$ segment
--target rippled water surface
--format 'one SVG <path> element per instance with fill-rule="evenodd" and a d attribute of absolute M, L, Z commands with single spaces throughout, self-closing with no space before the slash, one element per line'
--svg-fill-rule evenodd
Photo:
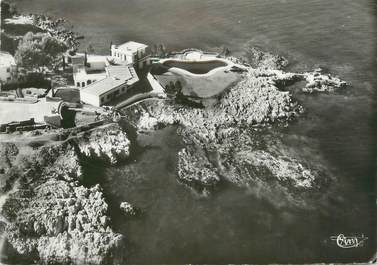
<path fill-rule="evenodd" d="M 104 183 L 104 187 L 115 209 L 119 202 L 126 200 L 142 208 L 145 213 L 140 217 L 128 221 L 116 210 L 112 211 L 114 226 L 119 231 L 127 235 L 129 247 L 129 262 L 204 262 L 208 263 L 223 262 L 304 262 L 365 260 L 373 249 L 375 221 L 373 216 L 375 204 L 374 187 L 374 146 L 372 97 L 376 84 L 376 63 L 375 46 L 377 42 L 375 22 L 376 6 L 375 1 L 333 0 L 267 0 L 189 0 L 16 0 L 22 11 L 42 13 L 67 18 L 85 38 L 81 45 L 85 48 L 90 42 L 97 52 L 106 53 L 112 40 L 114 44 L 132 40 L 148 43 L 163 43 L 170 51 L 191 47 L 213 50 L 224 45 L 236 54 L 241 54 L 245 43 L 250 42 L 287 57 L 291 63 L 290 70 L 306 70 L 321 66 L 351 83 L 352 87 L 341 93 L 316 95 L 294 95 L 306 107 L 306 113 L 300 120 L 284 130 L 277 129 L 284 134 L 285 144 L 305 152 L 308 147 L 296 140 L 302 138 L 309 139 L 315 143 L 315 153 L 326 161 L 325 166 L 337 174 L 339 188 L 334 189 L 334 201 L 318 202 L 320 210 L 314 212 L 294 209 L 288 206 L 277 206 L 254 193 L 226 185 L 213 196 L 208 198 L 199 198 L 176 181 L 176 155 L 181 145 L 174 128 L 167 128 L 152 134 L 138 137 L 141 148 L 130 165 L 98 171 L 92 170 Z M 365 247 L 345 250 L 340 249 L 328 238 L 339 233 L 365 235 L 369 238 Z"/>

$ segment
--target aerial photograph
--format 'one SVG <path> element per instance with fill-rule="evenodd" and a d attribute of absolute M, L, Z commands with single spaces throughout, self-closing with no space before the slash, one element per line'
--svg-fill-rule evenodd
<path fill-rule="evenodd" d="M 376 175 L 377 105 L 377 1 L 371 0 L 1 0 L 0 83 L 0 265 L 217 264 L 356 264 L 377 263 Z"/>

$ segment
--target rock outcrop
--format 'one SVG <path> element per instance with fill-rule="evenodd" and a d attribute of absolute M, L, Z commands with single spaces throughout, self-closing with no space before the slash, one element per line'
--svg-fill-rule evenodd
<path fill-rule="evenodd" d="M 122 202 L 119 207 L 120 209 L 125 215 L 130 217 L 135 216 L 141 211 L 130 203 L 128 202 Z"/>
<path fill-rule="evenodd" d="M 284 57 L 267 52 L 259 48 L 254 46 L 246 45 L 245 53 L 246 61 L 254 68 L 260 68 L 277 69 L 281 69 L 288 65 L 288 60 Z"/>
<path fill-rule="evenodd" d="M 12 167 L 19 152 L 19 150 L 15 143 L 0 143 L 0 194 L 1 194 L 7 191 L 11 186 L 14 180 L 14 176 L 12 174 L 8 174 L 8 173 Z"/>
<path fill-rule="evenodd" d="M 77 34 L 72 31 L 67 29 L 66 20 L 62 18 L 56 19 L 43 15 L 33 14 L 27 17 L 33 21 L 34 26 L 42 30 L 47 32 L 49 35 L 66 44 L 70 49 L 74 50 L 78 48 L 79 44 L 78 38 Z"/>
<path fill-rule="evenodd" d="M 127 159 L 129 155 L 130 142 L 128 138 L 126 133 L 116 124 L 108 124 L 84 133 L 84 134 L 77 138 L 77 142 L 78 148 L 82 154 L 88 157 L 100 159 L 107 162 L 111 164 L 116 164 L 121 161 Z"/>
<path fill-rule="evenodd" d="M 114 232 L 109 226 L 108 207 L 100 186 L 85 187 L 81 184 L 82 172 L 79 158 L 86 153 L 87 147 L 84 143 L 88 141 L 95 141 L 99 156 L 103 156 L 113 162 L 123 158 L 128 152 L 129 141 L 117 125 L 112 124 L 78 135 L 75 139 L 69 138 L 63 142 L 57 142 L 34 149 L 23 146 L 18 147 L 7 143 L 7 158 L 16 160 L 11 167 L 2 174 L 13 180 L 2 190 L 6 192 L 4 203 L 0 205 L 1 215 L 5 221 L 5 237 L 17 254 L 26 260 L 49 264 L 123 264 L 123 236 Z M 126 149 L 125 153 L 119 149 L 123 147 Z M 120 144 L 119 140 L 126 144 Z"/>
<path fill-rule="evenodd" d="M 309 93 L 316 92 L 333 92 L 338 89 L 347 87 L 347 83 L 337 77 L 333 76 L 330 74 L 324 74 L 322 73 L 322 69 L 318 68 L 320 69 L 317 69 L 312 72 L 308 72 L 303 74 L 304 78 L 307 83 L 305 87 L 302 90 Z"/>
<path fill-rule="evenodd" d="M 345 82 L 330 75 L 325 75 L 317 70 L 309 73 L 291 73 L 280 70 L 287 63 L 283 58 L 275 57 L 271 54 L 264 54 L 259 50 L 250 50 L 250 55 L 256 57 L 253 61 L 254 68 L 250 67 L 242 74 L 242 80 L 233 87 L 221 95 L 215 103 L 205 104 L 205 108 L 196 108 L 179 104 L 173 100 L 148 102 L 128 109 L 129 119 L 133 119 L 140 131 L 156 129 L 157 125 L 178 125 L 178 131 L 186 145 L 178 154 L 178 180 L 199 192 L 205 193 L 216 188 L 217 184 L 223 180 L 248 188 L 262 187 L 267 190 L 266 194 L 277 193 L 283 194 L 279 199 L 286 197 L 292 203 L 300 205 L 300 196 L 305 194 L 304 190 L 317 189 L 320 182 L 330 179 L 330 175 L 319 170 L 314 162 L 306 161 L 287 149 L 283 153 L 273 148 L 270 150 L 266 148 L 268 142 L 260 132 L 262 130 L 266 135 L 270 134 L 267 128 L 273 123 L 285 125 L 300 115 L 305 110 L 294 99 L 291 93 L 282 88 L 300 81 L 306 81 L 307 85 L 303 92 L 308 86 L 317 91 L 330 91 L 344 86 Z"/>
<path fill-rule="evenodd" d="M 202 192 L 205 189 L 211 190 L 220 180 L 217 172 L 217 168 L 210 162 L 205 154 L 203 154 L 203 150 L 195 148 L 192 146 L 187 146 L 181 150 L 178 154 L 178 177 L 180 181 L 184 183 L 189 185 L 190 187 L 194 187 Z"/>

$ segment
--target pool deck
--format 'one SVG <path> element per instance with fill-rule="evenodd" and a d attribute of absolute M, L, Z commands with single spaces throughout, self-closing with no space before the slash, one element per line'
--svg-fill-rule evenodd
<path fill-rule="evenodd" d="M 212 55 L 207 55 L 198 51 L 192 51 L 179 56 L 160 60 L 158 63 L 163 64 L 166 62 L 173 61 L 185 63 L 201 63 L 217 61 L 224 63 L 226 65 L 224 66 L 217 67 L 203 74 L 197 74 L 181 68 L 175 67 L 169 68 L 168 72 L 161 75 L 156 75 L 163 87 L 171 81 L 175 79 L 181 81 L 183 87 L 182 91 L 185 95 L 203 98 L 209 98 L 217 95 L 221 93 L 225 90 L 234 85 L 241 79 L 240 74 L 230 71 L 234 67 L 247 70 L 247 68 L 230 60 Z"/>
<path fill-rule="evenodd" d="M 204 57 L 199 58 L 201 59 L 181 59 L 171 58 L 163 59 L 159 61 L 160 65 L 170 61 L 173 61 L 185 63 L 203 63 L 207 62 L 218 61 L 223 63 L 227 65 L 219 67 L 213 69 L 206 73 L 200 74 L 193 73 L 187 70 L 181 68 L 173 67 L 170 68 L 169 71 L 186 75 L 189 75 L 201 77 L 208 77 L 213 75 L 218 72 L 220 72 L 229 71 L 232 67 L 236 66 L 242 68 L 244 68 L 244 66 L 236 64 L 233 62 L 229 60 L 222 58 Z"/>

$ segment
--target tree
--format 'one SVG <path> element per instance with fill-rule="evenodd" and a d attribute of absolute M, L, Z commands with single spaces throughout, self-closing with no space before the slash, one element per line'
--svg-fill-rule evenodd
<path fill-rule="evenodd" d="M 181 93 L 182 89 L 182 85 L 180 81 L 178 80 L 176 81 L 174 86 L 177 94 L 180 93 Z"/>
<path fill-rule="evenodd" d="M 160 44 L 159 48 L 160 46 L 160 49 L 162 58 L 163 57 L 167 56 L 166 55 L 166 49 L 164 44 Z"/>
<path fill-rule="evenodd" d="M 16 61 L 18 65 L 24 67 L 28 69 L 33 69 L 37 67 L 41 67 L 45 66 L 49 68 L 54 68 L 60 60 L 62 53 L 66 51 L 67 47 L 64 43 L 57 39 L 46 34 L 42 33 L 36 33 L 28 32 L 23 38 L 20 42 L 16 51 L 15 56 Z"/>
<path fill-rule="evenodd" d="M 86 50 L 88 54 L 94 54 L 95 52 L 95 51 L 94 47 L 90 44 L 88 45 Z"/>
<path fill-rule="evenodd" d="M 1 1 L 1 20 L 3 20 L 11 17 L 17 13 L 16 8 L 14 3 L 9 3 L 6 1 Z"/>
<path fill-rule="evenodd" d="M 151 47 L 151 53 L 154 57 L 155 55 L 156 57 L 157 53 L 158 48 L 156 44 L 153 44 Z"/>
<path fill-rule="evenodd" d="M 231 52 L 230 49 L 224 46 L 221 54 L 226 57 L 230 55 Z"/>

